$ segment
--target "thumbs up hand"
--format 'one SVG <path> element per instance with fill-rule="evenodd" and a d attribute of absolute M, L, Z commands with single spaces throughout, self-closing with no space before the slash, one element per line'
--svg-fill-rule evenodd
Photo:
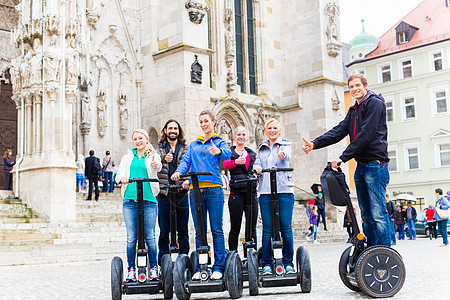
<path fill-rule="evenodd" d="M 277 154 L 280 159 L 284 159 L 285 157 L 285 156 L 284 152 L 280 151 L 280 147 L 281 146 L 277 145 Z"/>
<path fill-rule="evenodd" d="M 302 138 L 302 139 L 304 143 L 304 145 L 302 147 L 303 151 L 307 154 L 312 150 L 313 150 L 315 146 L 314 143 L 309 141 L 304 138 Z"/>
<path fill-rule="evenodd" d="M 244 157 L 245 151 L 239 156 L 240 157 L 236 159 L 235 162 L 236 165 L 243 164 L 245 164 L 246 160 L 246 157 Z"/>
<path fill-rule="evenodd" d="M 211 141 L 211 148 L 209 150 L 210 154 L 215 155 L 219 155 L 221 154 L 221 150 L 217 147 L 214 144 L 212 140 Z"/>
<path fill-rule="evenodd" d="M 166 155 L 164 159 L 165 159 L 165 161 L 169 163 L 172 162 L 173 158 L 172 150 L 171 148 L 168 154 L 166 154 Z"/>
<path fill-rule="evenodd" d="M 158 168 L 157 167 L 157 162 L 155 162 L 155 157 L 153 154 L 152 158 L 151 167 L 154 169 Z"/>

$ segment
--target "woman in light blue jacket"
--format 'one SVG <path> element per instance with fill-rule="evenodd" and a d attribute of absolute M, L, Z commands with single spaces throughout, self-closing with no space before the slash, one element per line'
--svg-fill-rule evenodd
<path fill-rule="evenodd" d="M 211 276 L 211 280 L 217 280 L 222 279 L 225 267 L 225 262 L 226 254 L 223 227 L 223 218 L 224 196 L 222 186 L 222 179 L 220 171 L 220 162 L 231 157 L 231 151 L 227 143 L 215 133 L 215 128 L 216 120 L 214 114 L 208 110 L 200 112 L 199 120 L 204 136 L 200 136 L 190 144 L 189 149 L 183 157 L 177 169 L 171 177 L 172 180 L 177 181 L 180 179 L 180 175 L 186 173 L 190 168 L 192 172 L 212 172 L 213 175 L 205 175 L 199 176 L 199 181 L 201 201 L 205 218 L 205 229 L 207 228 L 206 221 L 208 212 L 213 239 L 214 253 L 214 259 L 213 272 Z M 191 211 L 196 231 L 196 247 L 200 246 L 198 227 L 196 215 L 194 194 L 192 188 L 192 181 L 190 178 L 190 191 L 189 195 L 190 201 Z M 197 263 L 197 269 L 192 278 L 194 280 L 200 280 L 200 267 Z"/>
<path fill-rule="evenodd" d="M 440 246 L 448 246 L 448 237 L 447 226 L 448 218 L 442 219 L 439 215 L 437 209 L 435 209 L 434 219 L 436 219 L 439 230 L 440 233 L 443 239 L 443 244 Z M 439 208 L 444 210 L 446 209 L 450 209 L 450 204 L 448 200 L 443 196 L 443 192 L 442 189 L 438 188 L 436 189 L 435 190 L 435 196 L 437 197 L 436 201 L 435 208 L 439 207 Z"/>
<path fill-rule="evenodd" d="M 281 129 L 281 125 L 277 119 L 270 119 L 265 123 L 264 131 L 268 138 L 268 140 L 261 143 L 258 148 L 254 169 L 258 174 L 262 174 L 259 180 L 259 199 L 261 215 L 263 226 L 262 248 L 263 254 L 261 264 L 263 267 L 262 275 L 268 275 L 272 274 L 272 267 L 273 261 L 271 252 L 272 222 L 270 188 L 270 173 L 261 173 L 262 169 L 269 168 L 288 168 L 290 160 L 292 156 L 292 142 L 279 136 Z M 292 218 L 294 202 L 293 184 L 294 182 L 291 172 L 277 172 L 277 187 L 279 207 L 279 219 L 281 235 L 283 239 L 283 262 L 286 274 L 292 274 L 296 272 L 293 265 L 293 258 L 294 250 L 293 245 Z"/>

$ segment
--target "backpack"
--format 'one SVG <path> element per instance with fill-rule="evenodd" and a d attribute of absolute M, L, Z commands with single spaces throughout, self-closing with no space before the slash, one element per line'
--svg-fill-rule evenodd
<path fill-rule="evenodd" d="M 345 179 L 345 175 L 339 167 L 337 170 L 332 169 L 330 161 L 327 166 L 324 170 L 320 178 L 322 186 L 322 188 L 325 198 L 330 199 L 333 205 L 340 206 L 346 206 L 350 201 L 349 195 L 350 191 Z"/>
<path fill-rule="evenodd" d="M 98 158 L 94 158 L 94 162 L 92 168 L 92 174 L 97 175 L 98 175 L 98 172 L 102 169 Z"/>

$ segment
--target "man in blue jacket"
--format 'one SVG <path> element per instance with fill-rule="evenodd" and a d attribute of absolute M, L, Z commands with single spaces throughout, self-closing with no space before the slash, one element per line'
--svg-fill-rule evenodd
<path fill-rule="evenodd" d="M 358 199 L 363 222 L 363 231 L 367 238 L 368 246 L 380 245 L 391 246 L 389 231 L 389 216 L 387 211 L 385 198 L 386 190 L 389 179 L 387 145 L 386 105 L 383 97 L 368 89 L 367 79 L 361 74 L 354 74 L 349 77 L 348 84 L 351 93 L 356 102 L 349 110 L 344 120 L 336 126 L 311 142 L 303 138 L 304 144 L 302 148 L 307 155 L 312 149 L 319 149 L 337 143 L 349 135 L 350 143 L 339 158 L 331 162 L 333 167 L 337 168 L 339 163 L 344 163 L 353 158 L 357 161 L 357 167 L 354 176 Z"/>

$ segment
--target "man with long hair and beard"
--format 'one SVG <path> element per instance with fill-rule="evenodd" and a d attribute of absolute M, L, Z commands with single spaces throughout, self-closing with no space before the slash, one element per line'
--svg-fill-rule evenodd
<path fill-rule="evenodd" d="M 161 137 L 156 149 L 161 158 L 162 168 L 158 175 L 160 181 L 160 185 L 177 184 L 170 178 L 177 168 L 183 156 L 189 148 L 185 141 L 183 130 L 179 122 L 173 119 L 169 119 L 165 124 L 161 132 Z M 182 182 L 183 188 L 177 192 L 175 202 L 176 202 L 177 230 L 180 253 L 188 254 L 189 250 L 188 225 L 189 215 L 189 205 L 187 192 L 189 188 L 189 180 Z M 168 188 L 160 190 L 158 197 L 158 222 L 160 229 L 158 262 L 160 265 L 162 256 L 169 253 L 170 213 L 170 203 L 168 195 Z"/>

